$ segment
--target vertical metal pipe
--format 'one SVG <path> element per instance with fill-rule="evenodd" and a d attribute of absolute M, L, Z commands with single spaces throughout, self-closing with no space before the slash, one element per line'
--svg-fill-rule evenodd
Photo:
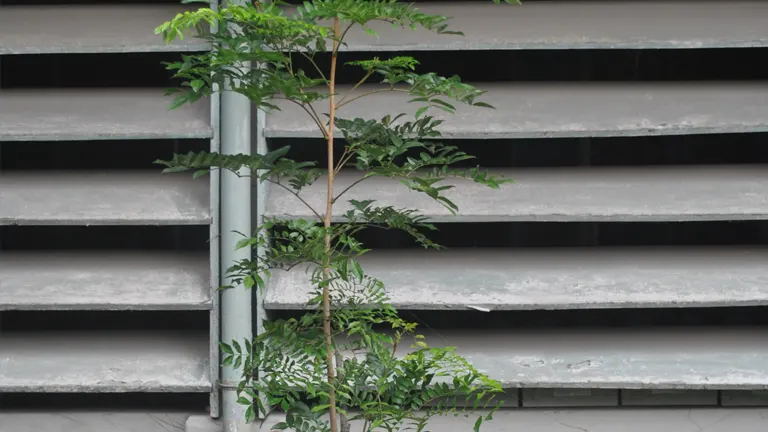
<path fill-rule="evenodd" d="M 221 256 L 221 271 L 224 282 L 228 283 L 224 273 L 227 268 L 237 261 L 251 258 L 251 252 L 248 248 L 235 250 L 235 245 L 242 237 L 234 232 L 251 233 L 251 187 L 249 173 L 243 171 L 244 178 L 227 171 L 223 171 L 220 176 Z M 250 154 L 250 101 L 245 97 L 225 90 L 221 97 L 221 149 L 224 154 Z M 236 340 L 252 339 L 252 293 L 241 286 L 221 292 L 221 339 L 227 343 Z M 240 372 L 229 366 L 224 366 L 221 371 L 222 383 L 222 415 L 226 432 L 244 431 L 244 406 L 237 404 L 236 385 L 241 376 Z"/>
<path fill-rule="evenodd" d="M 209 364 L 211 379 L 214 384 L 209 397 L 210 417 L 219 419 L 221 410 L 221 390 L 218 384 L 221 378 L 219 344 L 221 339 L 220 314 L 220 298 L 218 288 L 221 284 L 220 235 L 220 170 L 212 170 L 209 176 L 210 180 L 209 188 L 210 200 L 211 224 L 209 230 L 209 257 L 210 279 L 210 294 L 212 302 L 211 312 L 209 316 Z M 213 136 L 210 142 L 210 152 L 221 152 L 220 139 L 220 102 L 221 94 L 217 92 L 211 96 L 210 103 L 211 126 L 213 131 Z M 218 11 L 218 0 L 212 0 L 209 7 L 214 11 Z M 212 33 L 218 30 L 215 23 L 211 28 Z"/>
<path fill-rule="evenodd" d="M 227 284 L 225 270 L 236 261 L 252 258 L 250 249 L 235 250 L 236 242 L 242 238 L 236 232 L 251 234 L 251 188 L 250 173 L 244 170 L 239 177 L 227 170 L 220 173 L 220 213 L 221 249 L 220 256 L 222 277 Z M 251 154 L 251 103 L 246 97 L 230 91 L 225 88 L 220 97 L 220 123 L 221 153 L 226 154 Z M 221 338 L 224 342 L 239 341 L 252 338 L 252 293 L 240 285 L 221 293 Z M 239 432 L 246 431 L 245 413 L 246 407 L 237 403 L 236 386 L 241 376 L 240 372 L 229 366 L 225 366 L 221 368 L 222 408 L 222 418 L 225 432 Z M 228 0 L 233 4 L 245 4 L 245 0 Z M 242 65 L 247 69 L 251 65 Z"/>

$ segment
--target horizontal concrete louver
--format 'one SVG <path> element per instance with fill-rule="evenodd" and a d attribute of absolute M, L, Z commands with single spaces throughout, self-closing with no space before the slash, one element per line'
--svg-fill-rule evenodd
<path fill-rule="evenodd" d="M 212 296 L 212 270 L 217 254 L 207 241 L 214 232 L 209 179 L 192 180 L 188 175 L 163 176 L 152 162 L 175 151 L 209 148 L 214 137 L 210 102 L 170 111 L 164 92 L 171 82 L 143 77 L 183 53 L 210 49 L 192 38 L 169 46 L 152 33 L 155 27 L 186 7 L 175 2 L 90 2 L 0 2 L 0 60 L 4 72 L 0 96 L 0 282 L 0 432 L 59 430 L 93 431 L 132 430 L 162 431 L 182 427 L 188 414 L 203 414 L 207 404 L 215 415 L 218 409 L 212 388 L 216 373 L 216 350 L 211 350 L 210 332 L 216 331 L 216 300 Z M 149 58 L 129 65 L 136 81 L 112 79 L 109 86 L 73 80 L 73 69 L 86 76 L 93 67 L 108 81 L 129 61 Z M 30 394 L 51 406 L 49 415 L 24 411 Z M 164 394 L 157 406 L 142 402 L 150 394 Z M 33 66 L 47 62 L 56 66 L 42 72 Z M 60 411 L 71 416 L 63 426 Z"/>
<path fill-rule="evenodd" d="M 765 59 L 768 46 L 768 3 L 757 1 L 528 1 L 519 7 L 499 7 L 485 1 L 416 2 L 424 10 L 449 16 L 465 37 L 441 36 L 374 26 L 381 38 L 351 32 L 343 54 L 355 58 L 411 53 L 445 74 L 464 70 L 487 95 L 495 111 L 461 109 L 443 128 L 444 137 L 471 153 L 480 153 L 479 162 L 517 180 L 500 191 L 487 191 L 459 181 L 454 196 L 461 210 L 458 217 L 387 180 L 366 180 L 348 198 L 378 198 L 384 204 L 419 208 L 439 225 L 438 239 L 454 247 L 442 252 L 422 251 L 396 239 L 371 236 L 372 253 L 361 262 L 367 270 L 385 282 L 396 307 L 427 324 L 428 342 L 455 346 L 479 368 L 502 382 L 519 407 L 538 407 L 533 411 L 505 408 L 483 431 L 626 431 L 764 430 L 768 425 L 759 406 L 765 406 L 768 370 L 764 361 L 765 320 L 759 319 L 768 297 L 764 259 L 766 204 L 765 154 L 755 146 L 765 137 L 768 108 Z M 295 108 L 287 105 L 281 111 L 259 119 L 259 141 L 265 149 L 291 143 L 296 159 L 321 160 L 319 132 Z M 303 268 L 274 275 L 260 305 L 265 316 L 293 316 L 303 308 L 309 291 Z M 261 215 L 293 218 L 312 216 L 278 188 L 261 188 Z M 355 103 L 348 115 L 370 118 L 403 111 L 399 95 L 383 93 Z M 435 431 L 471 430 L 471 424 L 449 417 L 434 423 Z M 318 183 L 302 196 L 311 204 L 323 203 L 324 188 Z M 340 188 L 355 181 L 358 174 L 351 170 L 339 174 Z M 743 63 L 721 64 L 730 56 L 754 60 L 756 68 Z M 730 411 L 724 406 L 753 406 L 749 410 Z M 676 411 L 669 406 L 696 406 L 691 410 Z M 611 409 L 617 406 L 644 407 L 640 409 Z"/>

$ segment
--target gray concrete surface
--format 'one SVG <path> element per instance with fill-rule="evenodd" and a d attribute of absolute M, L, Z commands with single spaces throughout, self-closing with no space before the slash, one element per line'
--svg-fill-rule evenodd
<path fill-rule="evenodd" d="M 212 129 L 210 125 L 210 105 L 204 101 L 171 110 L 167 109 L 173 98 L 164 96 L 164 88 L 124 88 L 120 89 L 68 88 L 64 89 L 16 89 L 0 91 L 0 141 L 57 141 L 88 140 L 212 138 Z"/>
<path fill-rule="evenodd" d="M 0 392 L 209 392 L 211 388 L 207 332 L 99 332 L 94 330 L 86 332 L 34 333 L 23 332 L 19 333 L 6 332 L 0 336 Z"/>
<path fill-rule="evenodd" d="M 160 36 L 154 36 L 154 29 L 180 12 L 198 8 L 169 4 L 113 5 L 29 5 L 5 6 L 0 17 L 0 54 L 98 53 L 153 52 L 197 51 L 211 49 L 204 41 L 192 37 L 167 45 Z"/>
<path fill-rule="evenodd" d="M 743 407 L 748 406 L 768 406 L 768 391 L 764 390 L 736 390 L 732 391 L 723 391 L 721 404 L 724 406 L 739 406 Z"/>
<path fill-rule="evenodd" d="M 351 51 L 461 50 L 566 49 L 617 49 L 656 48 L 686 49 L 691 48 L 755 47 L 768 45 L 768 32 L 763 19 L 768 13 L 768 4 L 758 0 L 721 2 L 709 0 L 681 1 L 567 1 L 525 2 L 520 6 L 496 6 L 488 2 L 428 3 L 416 5 L 423 12 L 453 17 L 450 28 L 464 32 L 465 36 L 438 35 L 421 30 L 415 31 L 395 29 L 384 23 L 371 25 L 380 34 L 379 38 L 367 34 L 357 28 L 350 32 L 345 49 Z"/>
<path fill-rule="evenodd" d="M 78 252 L 68 251 L 57 253 L 36 252 L 4 252 L 0 264 L 0 310 L 186 310 L 211 308 L 211 293 L 208 259 L 206 253 L 105 251 L 93 252 Z"/>
<path fill-rule="evenodd" d="M 382 280 L 394 306 L 404 310 L 470 310 L 474 308 L 492 310 L 632 308 L 745 306 L 768 305 L 768 269 L 765 264 L 768 260 L 768 249 L 748 247 L 662 247 L 602 249 L 589 248 L 477 249 L 452 248 L 442 251 L 412 250 L 376 250 L 358 260 L 367 273 Z M 304 308 L 309 297 L 310 288 L 303 268 L 296 268 L 289 272 L 274 272 L 262 302 L 267 310 Z"/>
<path fill-rule="evenodd" d="M 187 420 L 185 424 L 185 432 L 224 432 L 223 424 L 219 421 L 205 415 L 192 415 Z M 258 432 L 258 427 L 254 424 L 251 432 Z M 237 431 L 240 432 L 249 432 L 247 431 Z"/>
<path fill-rule="evenodd" d="M 667 407 L 676 406 L 718 406 L 718 391 L 696 391 L 674 390 L 651 390 L 626 390 L 622 391 L 622 404 L 625 406 L 663 406 Z"/>
<path fill-rule="evenodd" d="M 483 424 L 481 432 L 737 432 L 761 432 L 768 429 L 768 409 L 749 409 L 745 410 L 713 408 L 669 409 L 626 409 L 605 408 L 601 409 L 561 409 L 503 410 L 494 414 L 492 421 Z M 434 418 L 430 423 L 430 430 L 437 432 L 470 432 L 477 416 L 467 418 L 461 417 L 446 416 Z M 270 432 L 272 426 L 281 420 L 281 416 L 275 415 L 264 422 L 261 432 Z M 361 424 L 352 426 L 352 432 L 361 432 Z"/>
<path fill-rule="evenodd" d="M 768 347 L 764 342 L 768 336 L 768 330 L 757 327 L 688 327 L 624 328 L 605 328 L 534 330 L 487 330 L 475 331 L 423 330 L 427 343 L 433 346 L 453 346 L 477 368 L 498 380 L 506 387 L 545 388 L 637 389 L 701 389 L 760 390 L 768 389 L 768 365 L 764 360 L 768 354 Z M 405 341 L 401 346 L 409 347 Z"/>
<path fill-rule="evenodd" d="M 164 175 L 157 171 L 114 171 L 110 172 L 88 171 L 25 171 L 4 172 L 0 178 L 0 225 L 16 224 L 23 225 L 204 225 L 210 223 L 209 191 L 207 178 L 193 179 L 189 173 L 169 174 Z"/>
<path fill-rule="evenodd" d="M 189 413 L 185 412 L 146 412 L 116 411 L 112 412 L 76 411 L 49 412 L 43 411 L 2 411 L 0 415 L 0 432 L 181 432 L 185 430 L 184 425 Z"/>
<path fill-rule="evenodd" d="M 581 389 L 558 388 L 552 389 L 544 389 L 532 388 L 522 390 L 522 406 L 529 408 L 540 408 L 544 407 L 548 408 L 559 407 L 579 408 L 594 407 L 610 407 L 619 405 L 619 390 L 613 389 L 591 389 L 587 388 Z"/>
<path fill-rule="evenodd" d="M 553 83 L 481 83 L 478 87 L 489 92 L 480 99 L 492 105 L 497 109 L 458 106 L 456 115 L 451 116 L 438 109 L 428 111 L 436 117 L 447 120 L 439 129 L 446 138 L 492 139 L 497 138 L 594 137 L 669 135 L 768 131 L 768 82 L 587 82 Z M 402 93 L 385 92 L 357 100 L 341 108 L 337 114 L 343 118 L 379 119 L 387 114 L 407 113 L 413 114 L 420 105 L 406 103 L 410 96 Z M 264 133 L 267 138 L 321 137 L 320 133 L 307 115 L 296 104 L 279 103 L 281 111 L 268 114 Z M 316 109 L 322 113 L 327 112 L 327 103 L 319 102 Z M 360 92 L 382 87 L 362 86 Z M 340 87 L 339 94 L 345 94 L 349 87 Z"/>
<path fill-rule="evenodd" d="M 448 180 L 443 183 L 457 187 L 444 193 L 459 207 L 458 215 L 453 215 L 447 209 L 424 194 L 409 191 L 399 181 L 381 177 L 372 177 L 358 184 L 339 200 L 334 212 L 335 220 L 343 221 L 343 214 L 349 207 L 348 200 L 375 199 L 377 205 L 390 205 L 400 208 L 417 209 L 434 222 L 572 221 L 644 221 L 756 220 L 768 218 L 768 171 L 757 165 L 691 166 L 539 168 L 493 169 L 491 173 L 513 179 L 516 183 L 503 185 L 499 191 L 467 180 Z M 291 218 L 309 218 L 313 215 L 299 200 L 281 188 L 271 187 L 268 194 L 266 212 L 268 216 Z M 315 209 L 324 210 L 324 177 L 302 192 L 302 197 Z M 361 177 L 357 170 L 343 170 L 336 178 L 335 190 L 340 191 Z"/>

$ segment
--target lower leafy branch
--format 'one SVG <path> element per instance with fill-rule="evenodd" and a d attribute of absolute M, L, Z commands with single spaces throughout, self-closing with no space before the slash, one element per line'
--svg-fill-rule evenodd
<path fill-rule="evenodd" d="M 263 332 L 251 340 L 223 342 L 224 364 L 242 370 L 238 402 L 246 406 L 248 422 L 279 408 L 286 413 L 285 420 L 273 428 L 300 431 L 335 431 L 328 414 L 336 412 L 340 417 L 341 432 L 353 422 L 362 432 L 412 430 L 425 431 L 430 417 L 448 414 L 471 414 L 482 407 L 484 414 L 476 416 L 475 431 L 499 406 L 494 397 L 502 391 L 499 384 L 477 370 L 451 348 L 429 347 L 414 323 L 404 320 L 392 305 L 382 281 L 365 273 L 359 259 L 370 251 L 359 239 L 360 232 L 370 229 L 402 230 L 424 248 L 441 248 L 426 235 L 437 228 L 416 210 L 378 204 L 374 199 L 348 200 L 348 206 L 334 223 L 307 203 L 301 193 L 329 172 L 315 168 L 312 162 L 298 162 L 287 158 L 287 146 L 262 155 L 226 155 L 205 152 L 176 155 L 171 161 L 157 161 L 166 166 L 166 172 L 194 170 L 198 176 L 216 168 L 238 172 L 246 167 L 262 182 L 271 182 L 289 191 L 309 209 L 314 218 L 304 219 L 267 218 L 250 234 L 244 234 L 237 247 L 257 250 L 253 258 L 236 262 L 227 271 L 228 289 L 238 285 L 264 290 L 273 271 L 306 271 L 306 283 L 309 290 L 305 307 L 297 317 L 263 322 Z M 412 122 L 396 123 L 402 116 L 374 121 L 336 119 L 347 142 L 339 166 L 346 164 L 362 172 L 361 179 L 331 198 L 335 202 L 354 186 L 373 176 L 392 178 L 410 190 L 425 195 L 454 212 L 459 208 L 444 194 L 454 186 L 440 182 L 457 176 L 495 189 L 507 181 L 475 168 L 447 168 L 451 164 L 472 158 L 453 147 L 434 142 L 440 122 L 424 115 Z M 335 379 L 329 379 L 328 358 L 332 358 Z M 330 305 L 330 330 L 327 326 L 326 300 Z"/>
<path fill-rule="evenodd" d="M 351 269 L 358 266 L 347 266 L 347 272 L 338 268 L 333 271 L 330 278 L 324 278 L 322 270 L 314 270 L 308 278 L 318 287 L 308 305 L 318 304 L 323 282 L 331 285 L 333 304 L 333 332 L 334 350 L 338 353 L 334 386 L 338 410 L 348 421 L 361 423 L 363 431 L 398 431 L 405 427 L 419 431 L 425 430 L 429 419 L 437 415 L 469 413 L 479 408 L 489 409 L 488 413 L 477 417 L 475 427 L 476 431 L 498 406 L 493 397 L 501 391 L 500 385 L 477 371 L 451 348 L 430 348 L 416 330 L 416 325 L 401 318 L 389 303 L 382 282 Z M 243 368 L 240 402 L 248 406 L 251 419 L 255 418 L 254 405 L 265 414 L 270 410 L 257 396 L 265 395 L 267 404 L 287 411 L 286 419 L 273 428 L 301 431 L 329 431 L 327 419 L 329 385 L 325 378 L 326 347 L 323 339 L 322 314 L 318 309 L 309 309 L 297 318 L 264 322 L 264 331 L 253 340 L 221 345 L 225 353 L 224 363 Z M 407 341 L 410 347 L 401 349 Z"/>
<path fill-rule="evenodd" d="M 399 229 L 409 233 L 425 247 L 439 247 L 420 233 L 419 228 L 434 229 L 416 211 L 374 206 L 374 201 L 351 201 L 352 209 L 345 214 L 347 222 L 333 225 L 327 229 L 310 220 L 287 220 L 271 219 L 258 228 L 255 236 L 243 238 L 239 247 L 266 247 L 266 252 L 256 258 L 239 262 L 228 272 L 249 286 L 264 287 L 264 275 L 275 269 L 293 269 L 299 265 L 307 270 L 307 285 L 313 287 L 304 311 L 299 317 L 264 322 L 264 331 L 253 340 L 223 344 L 224 364 L 241 367 L 240 402 L 248 406 L 249 420 L 254 420 L 257 409 L 266 415 L 272 406 L 286 410 L 286 418 L 274 428 L 301 431 L 328 431 L 329 386 L 333 385 L 337 411 L 349 422 L 360 422 L 363 431 L 400 431 L 404 426 L 422 432 L 430 418 L 438 415 L 468 413 L 479 408 L 495 411 L 494 396 L 501 391 L 499 384 L 480 373 L 450 348 L 429 348 L 422 335 L 416 333 L 416 325 L 401 318 L 390 303 L 383 282 L 365 273 L 357 259 L 368 251 L 354 236 L 367 228 Z M 323 315 L 319 308 L 324 288 L 329 289 L 332 306 L 332 330 L 333 350 L 337 353 L 336 378 L 331 385 L 326 379 L 326 362 L 327 348 L 323 336 Z M 326 235 L 331 237 L 333 246 L 329 257 L 325 256 L 324 241 Z M 487 413 L 477 418 L 476 429 L 491 415 Z M 325 263 L 330 263 L 330 272 L 324 272 Z M 266 406 L 258 395 L 266 396 Z"/>

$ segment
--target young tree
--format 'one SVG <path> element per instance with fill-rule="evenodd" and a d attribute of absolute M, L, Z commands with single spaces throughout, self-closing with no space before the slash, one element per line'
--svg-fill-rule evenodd
<path fill-rule="evenodd" d="M 314 162 L 298 162 L 287 158 L 288 146 L 264 154 L 229 155 L 207 152 L 174 155 L 171 161 L 157 161 L 166 166 L 164 173 L 194 169 L 197 177 L 211 169 L 248 170 L 261 181 L 286 190 L 307 206 L 314 218 L 297 220 L 265 219 L 251 235 L 245 235 L 237 247 L 257 249 L 254 259 L 236 262 L 227 272 L 232 285 L 263 288 L 271 271 L 307 269 L 307 285 L 313 287 L 306 312 L 301 317 L 264 322 L 264 332 L 250 341 L 223 343 L 224 364 L 243 369 L 239 402 L 248 406 L 247 420 L 256 419 L 256 408 L 266 415 L 275 406 L 288 413 L 278 429 L 337 432 L 349 430 L 349 421 L 357 420 L 365 432 L 376 430 L 396 431 L 407 425 L 421 432 L 431 417 L 448 413 L 473 412 L 480 407 L 495 411 L 494 396 L 501 391 L 500 384 L 479 372 L 451 348 L 429 348 L 414 324 L 401 318 L 387 298 L 383 282 L 365 273 L 357 259 L 370 251 L 358 240 L 360 231 L 377 228 L 403 230 L 425 248 L 440 248 L 424 234 L 436 228 L 416 210 L 377 205 L 374 196 L 362 201 L 350 200 L 344 211 L 334 220 L 334 207 L 351 188 L 374 176 L 398 180 L 406 188 L 432 198 L 454 213 L 459 209 L 445 194 L 454 186 L 444 180 L 461 177 L 494 188 L 509 180 L 492 176 L 479 168 L 455 169 L 449 166 L 472 157 L 438 141 L 441 121 L 427 114 L 431 108 L 453 113 L 456 103 L 492 109 L 478 99 L 484 92 L 453 77 L 417 72 L 418 60 L 401 56 L 344 63 L 361 71 L 362 79 L 344 93 L 337 90 L 337 72 L 346 35 L 355 25 L 377 37 L 370 24 L 382 22 L 406 29 L 421 28 L 441 34 L 460 34 L 449 29 L 447 17 L 425 14 L 413 5 L 392 0 L 317 0 L 295 7 L 277 2 L 261 2 L 181 13 L 156 29 L 169 42 L 192 31 L 214 44 L 211 52 L 184 56 L 182 61 L 167 65 L 186 86 L 173 103 L 171 108 L 194 102 L 223 89 L 245 95 L 259 108 L 269 112 L 291 103 L 300 107 L 321 133 L 328 147 L 325 169 L 316 168 Z M 343 116 L 349 103 L 380 92 L 399 92 L 410 96 L 409 103 L 419 104 L 413 117 L 398 113 L 376 120 Z M 321 179 L 327 183 L 325 209 L 314 208 L 301 196 L 304 189 Z M 344 168 L 360 170 L 360 178 L 345 190 L 334 191 L 334 177 Z M 323 70 L 318 58 L 330 55 L 330 70 Z M 344 145 L 340 159 L 334 160 L 334 146 Z M 492 415 L 478 415 L 475 430 Z M 409 340 L 410 349 L 398 349 Z"/>

